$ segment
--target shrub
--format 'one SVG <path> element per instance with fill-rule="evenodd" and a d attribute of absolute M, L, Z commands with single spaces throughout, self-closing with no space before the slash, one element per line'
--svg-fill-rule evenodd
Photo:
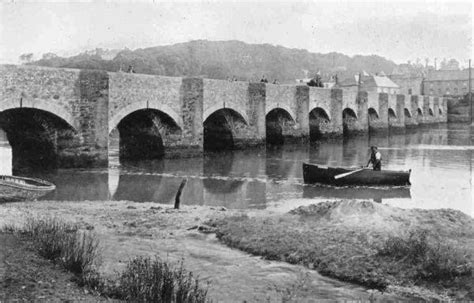
<path fill-rule="evenodd" d="M 28 217 L 24 229 L 20 231 L 32 240 L 33 246 L 41 256 L 51 260 L 57 261 L 62 264 L 65 268 L 77 274 L 81 274 L 91 269 L 93 265 L 97 260 L 99 243 L 94 233 L 86 231 L 80 231 L 77 224 L 67 223 L 53 217 L 46 217 L 40 218 Z"/>
<path fill-rule="evenodd" d="M 194 279 L 192 272 L 185 272 L 182 260 L 177 268 L 172 267 L 169 264 L 158 259 L 153 260 L 149 258 L 142 257 L 138 257 L 128 262 L 125 270 L 121 275 L 119 279 L 119 289 L 120 297 L 128 301 L 139 302 L 187 302 L 192 303 L 207 302 L 207 289 L 203 289 L 200 285 L 198 279 Z"/>

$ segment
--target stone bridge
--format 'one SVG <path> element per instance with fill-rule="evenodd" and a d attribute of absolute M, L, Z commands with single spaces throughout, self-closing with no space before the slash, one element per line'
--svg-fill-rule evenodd
<path fill-rule="evenodd" d="M 183 78 L 86 70 L 50 68 L 31 66 L 0 65 L 0 125 L 6 132 L 13 149 L 13 161 L 29 156 L 36 162 L 52 161 L 61 167 L 78 167 L 107 166 L 110 142 L 115 135 L 119 137 L 121 159 L 131 159 L 192 156 L 207 150 L 242 148 L 270 143 L 281 144 L 309 138 L 315 140 L 325 137 L 366 133 L 370 131 L 401 130 L 422 124 L 447 122 L 447 101 L 442 98 L 423 96 L 376 94 L 351 90 L 315 88 L 304 85 L 279 85 L 193 78 Z"/>

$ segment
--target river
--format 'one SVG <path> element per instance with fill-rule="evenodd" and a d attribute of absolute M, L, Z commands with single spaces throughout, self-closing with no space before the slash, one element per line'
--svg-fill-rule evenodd
<path fill-rule="evenodd" d="M 344 198 L 367 199 L 405 208 L 454 208 L 474 217 L 474 210 L 471 186 L 472 164 L 474 159 L 473 130 L 466 124 L 441 124 L 408 131 L 404 134 L 372 135 L 330 140 L 308 144 L 289 145 L 278 148 L 266 148 L 208 154 L 198 158 L 120 163 L 118 157 L 118 146 L 112 146 L 109 169 L 78 169 L 35 172 L 35 176 L 51 181 L 57 185 L 57 189 L 41 199 L 48 200 L 110 200 L 153 201 L 164 203 L 173 203 L 175 194 L 182 179 L 187 177 L 188 181 L 181 199 L 184 204 L 214 205 L 230 208 L 251 208 L 290 207 L 297 205 Z M 412 170 L 410 188 L 336 188 L 328 186 L 309 186 L 304 184 L 302 178 L 302 162 L 308 162 L 331 166 L 359 167 L 367 163 L 370 145 L 378 145 L 383 157 L 383 169 Z M 0 143 L 1 171 L 6 174 L 11 174 L 11 148 L 4 138 Z"/>

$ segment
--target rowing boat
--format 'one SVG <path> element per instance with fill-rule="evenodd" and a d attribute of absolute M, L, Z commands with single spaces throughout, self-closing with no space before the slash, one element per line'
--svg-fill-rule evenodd
<path fill-rule="evenodd" d="M 411 171 L 393 171 L 389 170 L 375 171 L 369 168 L 361 169 L 324 167 L 314 164 L 303 163 L 303 174 L 304 182 L 308 184 L 320 183 L 338 186 L 352 185 L 373 186 L 403 186 L 410 185 L 409 179 Z"/>
<path fill-rule="evenodd" d="M 22 177 L 12 176 L 0 175 L 0 202 L 28 201 L 35 200 L 44 195 L 50 192 L 56 188 L 55 185 L 47 181 L 39 179 Z"/>

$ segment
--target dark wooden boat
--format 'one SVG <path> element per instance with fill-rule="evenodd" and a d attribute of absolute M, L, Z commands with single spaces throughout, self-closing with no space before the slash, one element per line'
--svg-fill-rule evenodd
<path fill-rule="evenodd" d="M 391 171 L 389 170 L 375 171 L 369 168 L 363 169 L 336 168 L 320 166 L 312 164 L 303 163 L 303 174 L 304 182 L 308 184 L 320 183 L 338 186 L 354 185 L 371 186 L 403 186 L 410 185 L 409 179 L 411 171 Z"/>
<path fill-rule="evenodd" d="M 50 182 L 39 179 L 30 178 L 13 176 L 0 175 L 0 202 L 7 202 L 35 200 L 44 195 L 50 192 L 56 188 L 56 186 Z"/>

